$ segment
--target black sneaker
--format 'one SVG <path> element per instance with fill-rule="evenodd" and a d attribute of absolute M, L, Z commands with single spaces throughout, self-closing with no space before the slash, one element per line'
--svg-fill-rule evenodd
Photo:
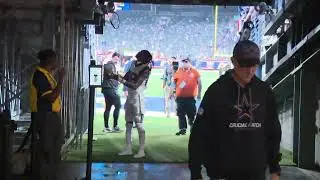
<path fill-rule="evenodd" d="M 119 132 L 120 130 L 120 128 L 118 127 L 114 127 L 113 130 L 115 132 Z"/>
<path fill-rule="evenodd" d="M 178 136 L 181 135 L 186 135 L 186 130 L 181 130 L 175 134 Z"/>

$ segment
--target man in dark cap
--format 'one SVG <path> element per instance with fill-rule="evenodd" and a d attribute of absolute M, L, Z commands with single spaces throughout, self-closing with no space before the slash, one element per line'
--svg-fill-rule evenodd
<path fill-rule="evenodd" d="M 278 117 L 275 98 L 271 89 L 266 83 L 258 79 L 255 75 L 256 70 L 259 63 L 260 53 L 259 48 L 253 41 L 245 40 L 237 43 L 234 48 L 232 60 L 234 68 L 221 77 L 208 88 L 202 101 L 190 136 L 189 145 L 189 167 L 191 171 L 191 179 L 201 179 L 201 164 L 206 167 L 208 175 L 211 179 L 242 180 L 265 180 L 267 175 L 265 173 L 267 166 L 271 174 L 271 180 L 278 180 L 281 170 L 279 164 L 282 155 L 279 153 L 281 137 L 281 129 Z"/>

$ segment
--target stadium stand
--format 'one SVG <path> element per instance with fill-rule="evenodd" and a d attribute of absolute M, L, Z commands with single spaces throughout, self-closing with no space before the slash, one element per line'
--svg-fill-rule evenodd
<path fill-rule="evenodd" d="M 219 7 L 219 12 L 217 25 L 217 29 L 215 29 L 214 7 L 207 6 L 205 7 L 201 6 L 199 7 L 195 6 L 192 12 L 185 12 L 177 14 L 160 12 L 144 11 L 137 10 L 123 11 L 118 11 L 121 22 L 119 29 L 113 29 L 110 25 L 106 25 L 104 31 L 105 33 L 99 37 L 98 45 L 100 49 L 108 50 L 113 49 L 126 55 L 126 52 L 136 52 L 142 49 L 147 49 L 157 54 L 155 57 L 159 60 L 174 56 L 183 58 L 188 57 L 192 60 L 194 65 L 199 68 L 206 69 L 215 69 L 220 67 L 226 61 L 225 57 L 214 63 L 207 63 L 212 59 L 213 55 L 217 56 L 222 55 L 230 55 L 234 45 L 238 39 L 237 17 L 239 13 L 237 7 Z M 160 66 L 161 62 L 155 62 L 155 66 Z M 216 31 L 217 41 L 214 40 L 215 36 Z M 216 52 L 214 52 L 214 47 L 216 47 Z M 214 46 L 215 41 L 217 46 Z"/>

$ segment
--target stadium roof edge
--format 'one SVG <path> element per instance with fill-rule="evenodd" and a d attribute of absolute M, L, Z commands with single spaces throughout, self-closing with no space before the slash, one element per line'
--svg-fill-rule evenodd
<path fill-rule="evenodd" d="M 255 5 L 260 2 L 265 2 L 269 5 L 273 5 L 271 4 L 275 1 L 273 0 L 117 0 L 117 2 L 136 3 L 155 4 L 166 4 L 185 5 L 217 5 L 236 6 Z"/>

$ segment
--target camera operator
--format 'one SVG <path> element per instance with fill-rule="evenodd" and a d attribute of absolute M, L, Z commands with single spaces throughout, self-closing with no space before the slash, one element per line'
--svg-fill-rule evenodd
<path fill-rule="evenodd" d="M 108 62 L 108 63 L 104 65 L 104 76 L 102 86 L 102 92 L 104 96 L 105 102 L 104 123 L 104 132 L 110 132 L 113 130 L 114 132 L 118 132 L 121 130 L 118 126 L 118 122 L 121 105 L 121 102 L 120 97 L 118 93 L 119 82 L 113 79 L 109 79 L 107 74 L 109 70 L 108 69 L 113 72 L 116 72 L 116 65 L 119 63 L 120 59 L 120 54 L 116 52 L 112 54 L 112 60 Z M 109 129 L 109 119 L 111 108 L 113 106 L 115 107 L 113 113 L 113 129 Z"/>
<path fill-rule="evenodd" d="M 110 78 L 115 79 L 122 83 L 128 87 L 128 94 L 127 99 L 125 105 L 125 110 L 126 132 L 126 145 L 123 151 L 118 154 L 121 155 L 132 155 L 132 133 L 133 123 L 135 123 L 138 131 L 139 137 L 139 145 L 140 145 L 138 153 L 133 158 L 140 158 L 145 157 L 144 147 L 145 141 L 145 131 L 143 127 L 143 121 L 145 108 L 144 107 L 144 93 L 152 67 L 152 56 L 150 52 L 146 50 L 141 50 L 143 51 L 138 52 L 136 56 L 137 60 L 133 62 L 129 70 L 123 78 L 121 75 L 115 74 L 110 74 Z"/>
<path fill-rule="evenodd" d="M 178 69 L 179 64 L 178 63 L 176 60 L 176 57 L 172 57 L 168 62 L 166 67 L 165 68 L 163 78 L 163 85 L 165 100 L 165 115 L 166 113 L 167 117 L 170 117 L 170 112 L 171 114 L 172 109 L 175 109 L 175 101 L 174 90 L 175 88 L 173 80 L 173 75 Z"/>

